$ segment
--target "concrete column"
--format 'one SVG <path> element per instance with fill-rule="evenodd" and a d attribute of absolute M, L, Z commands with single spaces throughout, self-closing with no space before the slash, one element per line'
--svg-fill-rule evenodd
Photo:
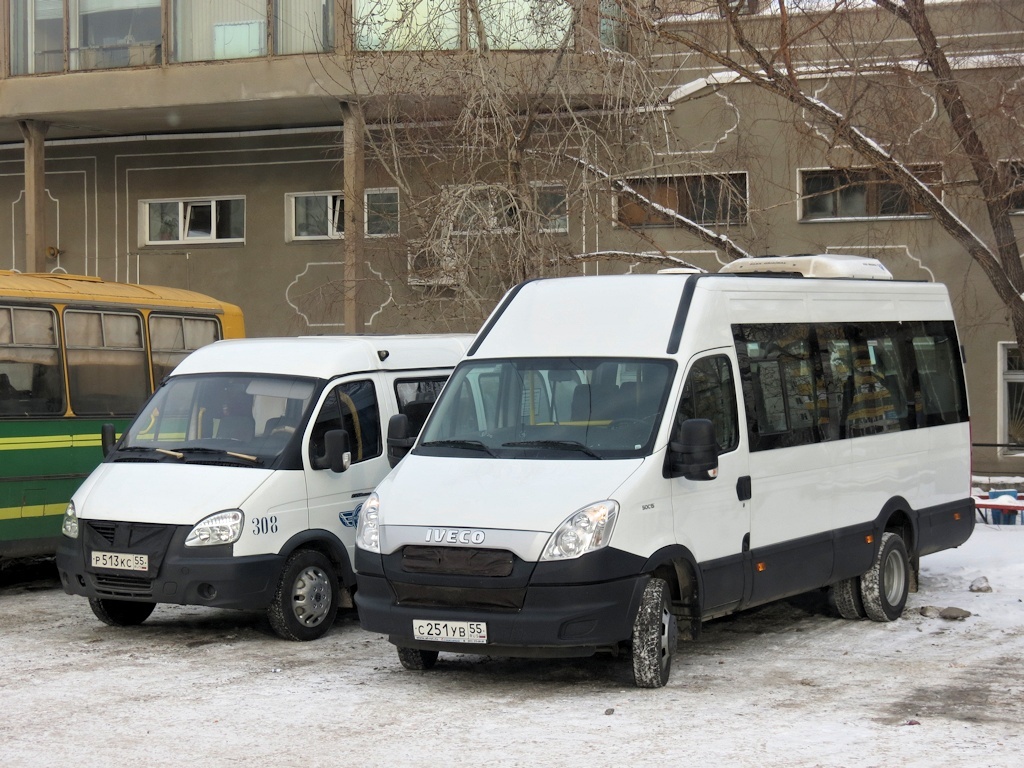
<path fill-rule="evenodd" d="M 25 261 L 24 272 L 29 273 L 38 271 L 38 264 L 44 263 L 45 251 L 46 222 L 45 169 L 45 145 L 44 138 L 49 125 L 44 122 L 31 120 L 19 121 L 19 126 L 24 138 L 25 216 Z"/>
<path fill-rule="evenodd" d="M 364 191 L 365 187 L 365 148 L 364 143 L 365 123 L 361 109 L 358 104 L 342 103 L 343 131 L 343 167 L 344 223 L 344 253 L 343 284 L 344 306 L 343 320 L 346 333 L 363 333 L 362 316 L 358 300 L 359 286 L 362 276 L 362 267 L 365 257 Z"/>

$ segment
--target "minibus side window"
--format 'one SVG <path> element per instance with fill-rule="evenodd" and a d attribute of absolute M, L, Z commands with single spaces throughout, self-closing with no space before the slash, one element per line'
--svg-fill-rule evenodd
<path fill-rule="evenodd" d="M 309 450 L 311 461 L 315 464 L 326 455 L 325 434 L 332 429 L 345 429 L 349 436 L 353 464 L 381 455 L 382 451 L 381 430 L 378 404 L 373 384 L 369 379 L 338 384 L 328 395 L 316 417 L 311 434 Z"/>
<path fill-rule="evenodd" d="M 688 373 L 676 417 L 675 429 L 678 430 L 683 421 L 693 418 L 707 419 L 713 422 L 720 451 L 724 453 L 736 449 L 739 440 L 737 407 L 733 372 L 728 356 L 714 355 L 696 361 Z"/>
<path fill-rule="evenodd" d="M 56 316 L 51 309 L 0 307 L 0 415 L 23 416 L 42 414 L 64 414 L 64 404 L 61 368 L 57 341 Z"/>
<path fill-rule="evenodd" d="M 396 381 L 395 388 L 398 409 L 399 413 L 407 416 L 412 434 L 418 434 L 422 428 L 447 378 L 442 376 L 419 379 L 404 379 Z"/>

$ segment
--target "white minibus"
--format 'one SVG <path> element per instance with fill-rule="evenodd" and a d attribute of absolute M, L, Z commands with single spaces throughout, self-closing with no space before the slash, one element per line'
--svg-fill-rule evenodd
<path fill-rule="evenodd" d="M 844 618 L 898 619 L 915 584 L 919 557 L 967 541 L 974 524 L 970 485 L 969 422 L 961 353 L 947 291 L 939 284 L 895 281 L 878 261 L 856 257 L 805 256 L 745 260 L 714 274 L 663 274 L 539 279 L 518 285 L 497 307 L 456 369 L 414 446 L 363 505 L 357 527 L 357 606 L 362 627 L 388 636 L 405 668 L 433 667 L 439 651 L 512 656 L 577 656 L 628 650 L 637 686 L 658 688 L 667 682 L 680 631 L 696 638 L 705 620 L 810 590 L 829 587 Z M 411 433 L 401 415 L 389 424 L 389 437 L 402 444 Z"/>
<path fill-rule="evenodd" d="M 158 602 L 265 611 L 274 632 L 287 639 L 312 640 L 329 630 L 340 606 L 352 606 L 354 533 L 359 507 L 389 470 L 382 424 L 401 413 L 415 435 L 452 370 L 468 348 L 472 336 L 412 335 L 229 340 L 216 342 L 188 355 L 167 377 L 116 443 L 111 425 L 104 426 L 104 460 L 75 493 L 65 513 L 56 562 L 65 592 L 88 597 L 96 617 L 110 625 L 135 625 L 149 617 Z"/>

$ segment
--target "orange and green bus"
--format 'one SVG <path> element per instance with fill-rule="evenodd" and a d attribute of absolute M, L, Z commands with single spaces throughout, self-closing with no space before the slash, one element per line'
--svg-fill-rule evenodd
<path fill-rule="evenodd" d="M 137 412 L 163 378 L 190 352 L 217 339 L 244 337 L 244 321 L 240 308 L 195 292 L 173 288 L 108 282 L 96 277 L 61 274 L 24 274 L 0 270 L 0 558 L 53 554 L 66 506 L 74 491 L 103 457 L 100 442 L 101 424 L 113 423 L 118 433 Z"/>

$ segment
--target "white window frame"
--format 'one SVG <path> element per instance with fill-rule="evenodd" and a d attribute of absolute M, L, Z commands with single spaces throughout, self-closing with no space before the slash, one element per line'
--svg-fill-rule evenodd
<path fill-rule="evenodd" d="M 285 197 L 285 220 L 286 224 L 285 237 L 285 242 L 306 241 L 321 241 L 344 239 L 344 223 L 342 209 L 336 204 L 345 200 L 342 192 L 337 190 L 330 191 L 319 191 L 287 193 Z M 296 232 L 296 199 L 306 197 L 326 197 L 328 213 L 327 231 L 326 235 L 301 235 Z"/>
<path fill-rule="evenodd" d="M 139 201 L 139 226 L 141 245 L 168 245 L 226 243 L 245 243 L 247 207 L 245 196 L 221 196 L 217 197 L 150 199 Z M 227 200 L 241 200 L 243 204 L 242 236 L 235 238 L 217 238 L 216 233 L 216 203 Z M 178 230 L 176 238 L 153 238 L 150 229 L 150 221 L 149 210 L 151 205 L 178 204 Z M 211 205 L 211 231 L 209 237 L 188 237 L 188 219 L 193 209 L 188 206 Z"/>

